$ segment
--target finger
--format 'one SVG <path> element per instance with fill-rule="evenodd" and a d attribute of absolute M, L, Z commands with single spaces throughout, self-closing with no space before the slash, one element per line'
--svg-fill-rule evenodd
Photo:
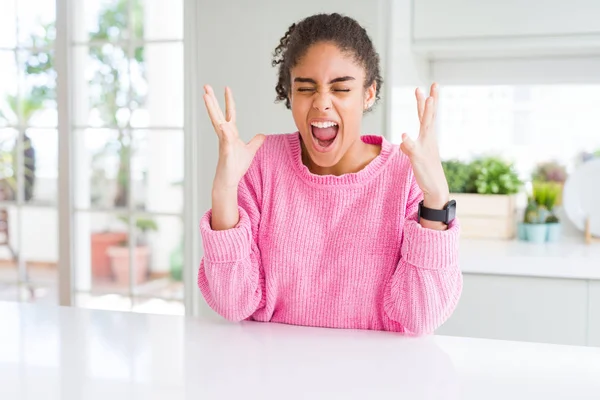
<path fill-rule="evenodd" d="M 221 123 L 225 122 L 225 119 L 222 112 L 221 108 L 214 92 L 214 91 L 211 86 L 207 85 L 207 92 L 211 100 L 212 108 L 213 106 L 214 113 L 217 118 L 217 125 L 221 124 Z"/>
<path fill-rule="evenodd" d="M 205 94 L 203 97 L 208 114 L 214 129 L 217 134 L 217 135 L 221 136 L 221 130 L 219 126 L 220 124 L 218 120 L 218 116 L 216 114 L 212 100 L 209 94 Z"/>
<path fill-rule="evenodd" d="M 258 134 L 246 145 L 248 149 L 251 153 L 254 156 L 258 150 L 262 145 L 267 137 L 263 134 Z"/>
<path fill-rule="evenodd" d="M 231 89 L 227 86 L 225 90 L 226 106 L 226 121 L 235 123 L 236 115 L 235 103 L 233 97 Z"/>
<path fill-rule="evenodd" d="M 213 89 L 208 85 L 204 85 L 205 93 L 203 97 L 212 123 L 215 128 L 220 124 L 218 112 L 217 110 L 218 106 L 214 104 L 213 97 Z"/>
<path fill-rule="evenodd" d="M 430 88 L 430 91 L 429 96 L 434 97 L 434 96 L 436 89 L 437 85 L 434 81 L 434 84 L 433 82 Z"/>
<path fill-rule="evenodd" d="M 410 138 L 406 133 L 402 133 L 402 142 L 400 146 L 401 150 L 408 156 L 411 156 L 413 153 L 416 145 L 415 141 Z"/>
<path fill-rule="evenodd" d="M 425 102 L 425 108 L 422 121 L 421 122 L 421 126 L 420 135 L 426 135 L 431 125 L 433 120 L 434 104 L 434 98 L 429 96 Z"/>
<path fill-rule="evenodd" d="M 425 101 L 425 97 L 423 93 L 420 88 L 416 88 L 415 94 L 417 101 L 417 108 L 419 119 L 419 121 L 423 121 L 422 120 L 424 109 Z"/>
<path fill-rule="evenodd" d="M 433 120 L 435 120 L 436 115 L 438 106 L 439 98 L 439 86 L 438 84 L 434 82 L 431 87 L 431 89 L 430 93 L 434 100 L 433 101 Z"/>

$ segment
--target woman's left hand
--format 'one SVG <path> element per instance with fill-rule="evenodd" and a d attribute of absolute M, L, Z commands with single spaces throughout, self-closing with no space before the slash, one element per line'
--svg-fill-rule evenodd
<path fill-rule="evenodd" d="M 424 196 L 424 205 L 429 208 L 442 210 L 449 200 L 449 189 L 442 165 L 434 128 L 434 124 L 438 99 L 439 86 L 433 82 L 430 91 L 430 95 L 426 98 L 422 91 L 417 88 L 415 92 L 420 126 L 419 137 L 415 140 L 411 139 L 405 132 L 402 136 L 403 141 L 400 146 L 401 150 L 408 156 L 412 165 L 416 180 Z"/>

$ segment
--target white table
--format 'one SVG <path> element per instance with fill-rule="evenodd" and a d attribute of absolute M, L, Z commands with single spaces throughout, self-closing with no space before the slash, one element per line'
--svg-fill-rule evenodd
<path fill-rule="evenodd" d="M 0 303 L 0 399 L 60 399 L 64 400 L 177 399 L 394 399 L 600 399 L 600 349 L 436 336 L 409 338 L 386 332 L 321 329 L 251 322 L 237 323 L 219 322 L 179 317 L 39 306 L 13 303 Z"/>

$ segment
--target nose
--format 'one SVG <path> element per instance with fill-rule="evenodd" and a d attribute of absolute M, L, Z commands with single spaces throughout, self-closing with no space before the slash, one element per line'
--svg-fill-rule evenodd
<path fill-rule="evenodd" d="M 331 109 L 331 100 L 328 94 L 329 93 L 321 93 L 317 92 L 315 96 L 316 96 L 313 103 L 313 108 L 318 111 L 321 112 L 327 111 Z"/>

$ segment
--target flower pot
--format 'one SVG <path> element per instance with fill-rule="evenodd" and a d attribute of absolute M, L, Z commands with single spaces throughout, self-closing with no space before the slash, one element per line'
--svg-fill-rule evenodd
<path fill-rule="evenodd" d="M 108 252 L 111 262 L 111 269 L 115 280 L 118 285 L 123 286 L 129 285 L 130 280 L 129 269 L 130 271 L 129 254 L 129 247 L 114 246 L 109 248 Z M 135 248 L 134 258 L 135 256 L 135 269 L 134 280 L 137 285 L 145 281 L 146 281 L 148 273 L 149 253 L 148 247 L 143 246 L 139 246 Z"/>
<path fill-rule="evenodd" d="M 545 243 L 547 239 L 547 224 L 525 224 L 525 233 L 528 241 L 534 243 Z"/>
<path fill-rule="evenodd" d="M 519 240 L 523 241 L 527 241 L 526 226 L 526 224 L 524 223 L 518 223 L 517 226 L 517 236 Z"/>
<path fill-rule="evenodd" d="M 93 278 L 108 279 L 112 279 L 111 261 L 107 251 L 109 247 L 117 246 L 122 243 L 127 241 L 128 235 L 126 232 L 100 232 L 91 234 L 91 260 L 92 274 Z"/>
<path fill-rule="evenodd" d="M 547 226 L 547 241 L 550 242 L 557 242 L 559 239 L 561 235 L 561 224 L 559 223 L 548 223 Z"/>
<path fill-rule="evenodd" d="M 491 195 L 456 193 L 451 193 L 450 198 L 457 200 L 457 217 L 460 221 L 461 229 L 461 236 L 466 238 L 504 239 L 505 240 L 515 238 L 516 199 L 516 195 Z"/>

